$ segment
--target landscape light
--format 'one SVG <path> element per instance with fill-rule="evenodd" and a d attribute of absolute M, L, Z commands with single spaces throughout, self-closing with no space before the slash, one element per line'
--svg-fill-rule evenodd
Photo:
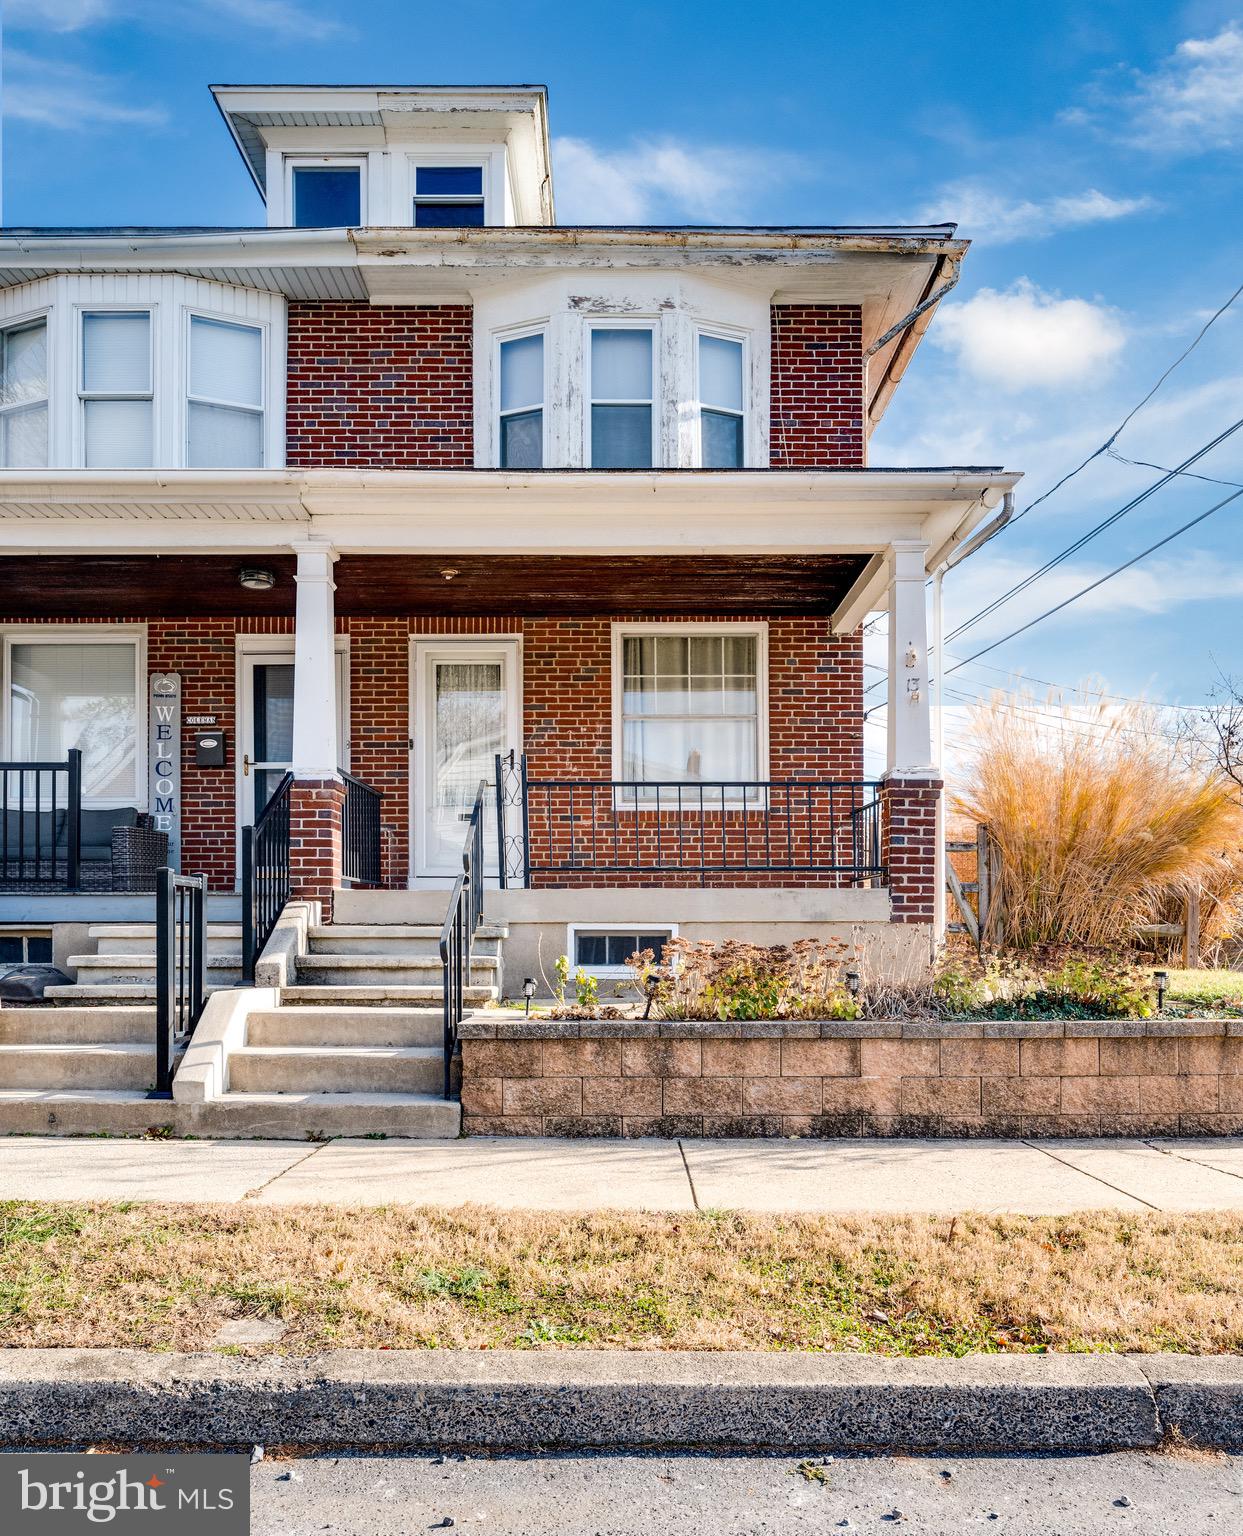
<path fill-rule="evenodd" d="M 1152 974 L 1157 994 L 1157 1010 L 1159 1014 L 1163 1009 L 1165 993 L 1168 986 L 1168 973 L 1164 970 L 1157 970 Z"/>
<path fill-rule="evenodd" d="M 861 986 L 861 981 L 859 973 L 855 970 L 851 970 L 845 973 L 845 981 L 848 989 L 852 996 L 857 997 Z"/>
<path fill-rule="evenodd" d="M 523 984 L 523 993 L 525 1000 L 524 1014 L 529 1017 L 530 1005 L 536 991 L 536 982 L 534 978 L 530 977 L 525 977 Z"/>

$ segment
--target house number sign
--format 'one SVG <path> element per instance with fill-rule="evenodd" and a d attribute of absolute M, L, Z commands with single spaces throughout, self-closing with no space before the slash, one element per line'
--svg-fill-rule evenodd
<path fill-rule="evenodd" d="M 181 796 L 181 680 L 178 673 L 150 675 L 149 737 L 148 760 L 149 803 L 156 829 L 167 833 L 169 838 L 168 863 L 172 869 L 180 869 Z"/>

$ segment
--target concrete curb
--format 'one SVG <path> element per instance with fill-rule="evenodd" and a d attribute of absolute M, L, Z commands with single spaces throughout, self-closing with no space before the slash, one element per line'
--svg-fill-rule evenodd
<path fill-rule="evenodd" d="M 976 1356 L 950 1360 L 828 1355 L 641 1353 L 594 1351 L 396 1352 L 346 1351 L 304 1359 L 126 1352 L 122 1350 L 0 1350 L 0 1441 L 24 1446 L 105 1442 L 210 1446 L 262 1444 L 340 1448 L 355 1446 L 492 1450 L 711 1447 L 730 1450 L 1099 1451 L 1151 1447 L 1173 1430 L 1192 1443 L 1223 1448 L 1243 1446 L 1243 1359 L 1170 1356 Z"/>

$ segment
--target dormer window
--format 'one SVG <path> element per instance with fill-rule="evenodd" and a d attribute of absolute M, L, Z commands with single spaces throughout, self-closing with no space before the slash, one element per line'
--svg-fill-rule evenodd
<path fill-rule="evenodd" d="M 484 170 L 482 165 L 455 166 L 422 164 L 415 166 L 412 222 L 415 227 L 483 227 L 485 223 Z"/>
<path fill-rule="evenodd" d="M 293 226 L 303 228 L 356 228 L 362 226 L 363 168 L 361 162 L 320 160 L 289 161 L 290 197 Z"/>

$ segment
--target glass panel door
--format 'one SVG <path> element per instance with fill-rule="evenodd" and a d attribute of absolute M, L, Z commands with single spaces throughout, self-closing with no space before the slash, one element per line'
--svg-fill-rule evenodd
<path fill-rule="evenodd" d="M 253 667 L 251 693 L 252 705 L 250 771 L 252 789 L 248 811 L 253 819 L 257 819 L 292 763 L 294 664 L 256 661 Z"/>

